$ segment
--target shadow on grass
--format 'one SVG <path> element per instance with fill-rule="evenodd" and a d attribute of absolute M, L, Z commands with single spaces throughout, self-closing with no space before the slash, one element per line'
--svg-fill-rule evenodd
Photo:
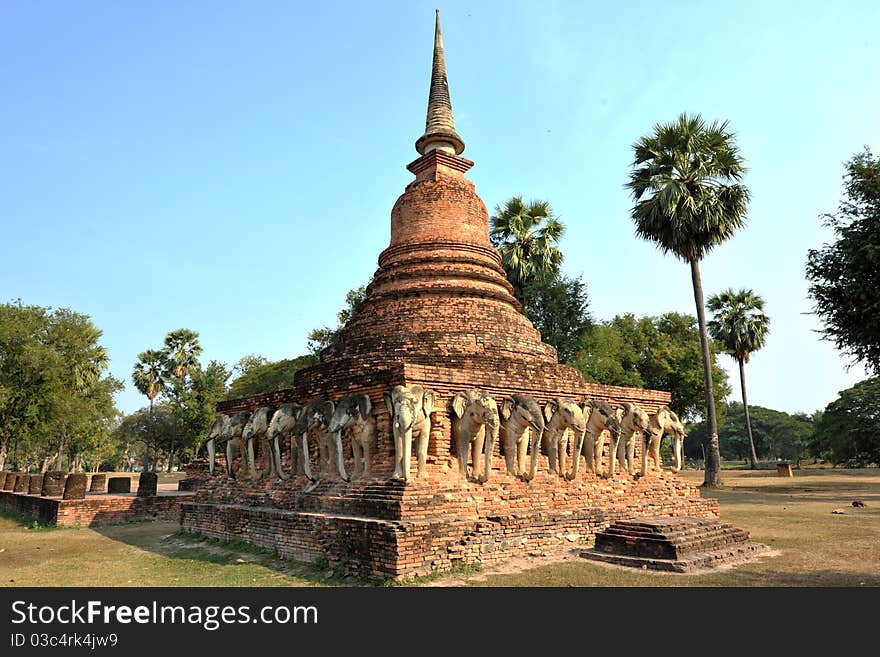
<path fill-rule="evenodd" d="M 147 521 L 123 525 L 91 527 L 93 530 L 112 540 L 121 542 L 172 559 L 231 567 L 257 565 L 282 575 L 304 581 L 303 585 L 356 587 L 388 585 L 387 580 L 362 578 L 351 572 L 346 563 L 342 562 L 332 564 L 322 557 L 310 563 L 280 558 L 276 550 L 254 545 L 240 540 L 226 541 L 177 528 L 172 533 L 168 533 L 167 522 L 153 523 Z M 156 531 L 148 531 L 151 524 L 157 525 Z"/>
<path fill-rule="evenodd" d="M 0 508 L 0 518 L 11 520 L 20 526 L 30 530 L 39 531 L 53 531 L 63 529 L 58 527 L 54 524 L 39 519 L 35 519 L 33 516 L 12 511 L 4 508 Z"/>

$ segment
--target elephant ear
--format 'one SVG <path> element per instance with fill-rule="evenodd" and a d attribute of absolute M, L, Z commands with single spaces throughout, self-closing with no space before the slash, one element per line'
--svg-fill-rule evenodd
<path fill-rule="evenodd" d="M 467 396 L 463 393 L 457 393 L 454 397 L 452 401 L 452 407 L 455 414 L 460 420 L 464 415 L 467 404 Z"/>
<path fill-rule="evenodd" d="M 550 400 L 544 405 L 543 411 L 545 419 L 549 422 L 554 414 L 559 408 L 559 404 L 557 400 Z"/>
<path fill-rule="evenodd" d="M 363 419 L 367 419 L 372 409 L 372 402 L 369 396 L 364 394 L 358 396 L 357 400 L 358 406 L 359 411 Z"/>
<path fill-rule="evenodd" d="M 501 416 L 505 421 L 509 419 L 512 413 L 514 405 L 514 401 L 510 398 L 505 398 L 502 403 L 500 410 Z"/>
<path fill-rule="evenodd" d="M 325 400 L 321 405 L 321 413 L 328 422 L 330 420 L 333 414 L 335 409 L 335 403 L 331 400 Z"/>
<path fill-rule="evenodd" d="M 422 407 L 426 417 L 430 417 L 430 416 L 434 409 L 436 399 L 436 395 L 434 391 L 430 390 L 426 390 L 424 393 L 424 397 Z"/>
<path fill-rule="evenodd" d="M 389 415 L 393 416 L 394 414 L 393 402 L 392 391 L 383 391 L 383 398 L 385 402 Z"/>

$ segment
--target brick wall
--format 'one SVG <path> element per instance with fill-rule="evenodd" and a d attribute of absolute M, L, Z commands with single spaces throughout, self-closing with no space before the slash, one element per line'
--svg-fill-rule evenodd
<path fill-rule="evenodd" d="M 134 495 L 112 495 L 88 496 L 84 499 L 68 500 L 2 491 L 0 495 L 0 508 L 32 517 L 46 523 L 53 523 L 60 527 L 81 526 L 95 526 L 123 522 L 158 519 L 176 519 L 180 518 L 181 502 L 192 498 L 191 494 L 164 493 L 154 497 L 138 497 Z"/>

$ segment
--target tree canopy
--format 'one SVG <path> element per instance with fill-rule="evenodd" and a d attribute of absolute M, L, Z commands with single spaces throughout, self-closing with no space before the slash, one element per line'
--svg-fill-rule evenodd
<path fill-rule="evenodd" d="M 524 308 L 524 312 L 541 334 L 543 341 L 555 347 L 560 362 L 569 363 L 576 358 L 583 336 L 592 329 L 593 322 L 590 312 L 586 285 L 581 278 L 571 278 L 563 276 L 544 276 L 530 283 L 526 296 L 529 300 L 529 305 Z"/>
<path fill-rule="evenodd" d="M 705 399 L 700 338 L 696 318 L 689 315 L 669 312 L 659 316 L 647 316 L 639 318 L 632 314 L 618 315 L 611 320 L 597 325 L 583 337 L 580 350 L 573 364 L 582 371 L 587 380 L 610 385 L 641 387 L 670 391 L 672 398 L 671 407 L 684 421 L 692 421 L 704 415 Z M 717 399 L 724 400 L 731 391 L 726 372 L 717 364 L 718 346 L 713 342 L 711 346 L 714 390 Z M 718 411 L 723 414 L 724 406 L 720 403 Z"/>
<path fill-rule="evenodd" d="M 835 465 L 840 464 L 850 467 L 861 467 L 880 464 L 880 377 L 874 377 L 863 381 L 848 389 L 841 392 L 839 398 L 826 407 L 816 425 L 816 434 L 813 450 L 816 455 L 828 459 Z"/>
<path fill-rule="evenodd" d="M 348 292 L 346 296 L 345 305 L 337 314 L 337 324 L 335 328 L 325 327 L 312 330 L 308 335 L 308 348 L 311 354 L 317 357 L 321 351 L 336 346 L 345 326 L 355 313 L 366 297 L 366 284 Z"/>
<path fill-rule="evenodd" d="M 293 387 L 295 374 L 298 370 L 316 363 L 317 357 L 310 354 L 291 359 L 285 359 L 278 361 L 251 365 L 237 378 L 233 380 L 225 396 L 228 399 L 235 399 Z"/>
<path fill-rule="evenodd" d="M 863 152 L 856 155 L 845 164 L 844 189 L 845 197 L 839 205 L 837 213 L 825 215 L 825 225 L 833 230 L 836 241 L 808 251 L 806 267 L 806 277 L 809 283 L 809 294 L 814 303 L 813 309 L 823 323 L 822 336 L 855 361 L 861 362 L 875 374 L 880 375 L 880 157 L 874 157 L 867 146 Z"/>

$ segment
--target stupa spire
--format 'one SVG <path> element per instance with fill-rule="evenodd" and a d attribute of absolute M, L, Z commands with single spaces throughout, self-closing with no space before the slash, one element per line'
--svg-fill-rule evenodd
<path fill-rule="evenodd" d="M 415 142 L 416 150 L 423 155 L 433 150 L 443 151 L 457 155 L 464 151 L 464 142 L 455 130 L 454 121 L 448 86 L 440 23 L 439 8 L 436 12 L 434 45 L 431 82 L 429 95 L 425 133 Z"/>

